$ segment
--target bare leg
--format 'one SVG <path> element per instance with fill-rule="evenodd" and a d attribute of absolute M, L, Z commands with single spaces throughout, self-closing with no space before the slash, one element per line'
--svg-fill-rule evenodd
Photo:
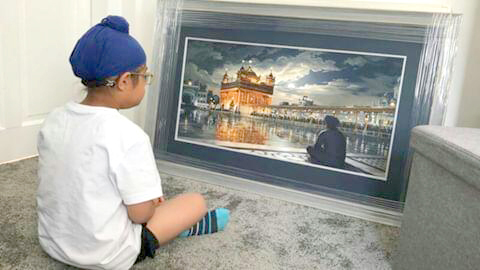
<path fill-rule="evenodd" d="M 184 194 L 177 196 L 172 199 L 164 201 L 160 205 L 156 207 L 155 212 L 151 219 L 147 223 L 147 227 L 155 236 L 159 242 L 160 245 L 164 245 L 179 235 L 184 230 L 188 229 L 201 219 L 206 214 L 207 210 L 206 204 L 203 196 L 197 193 L 191 193 L 187 194 Z"/>

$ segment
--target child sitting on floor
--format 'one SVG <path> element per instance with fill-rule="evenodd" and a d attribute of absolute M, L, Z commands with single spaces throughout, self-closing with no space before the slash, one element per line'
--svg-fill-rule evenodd
<path fill-rule="evenodd" d="M 221 208 L 207 212 L 205 200 L 200 194 L 183 194 L 169 200 L 164 200 L 159 176 L 148 135 L 139 127 L 120 114 L 117 110 L 134 107 L 139 104 L 145 94 L 145 87 L 153 76 L 147 72 L 145 52 L 137 41 L 129 35 L 129 25 L 123 17 L 108 16 L 85 33 L 77 43 L 71 55 L 70 60 L 74 73 L 88 89 L 88 94 L 80 104 L 71 102 L 51 113 L 46 120 L 38 136 L 39 168 L 38 172 L 39 180 L 37 195 L 39 241 L 43 249 L 52 257 L 64 263 L 85 269 L 129 269 L 132 265 L 148 256 L 153 258 L 157 248 L 178 236 L 182 237 L 213 233 L 224 229 L 229 219 L 229 210 Z"/>

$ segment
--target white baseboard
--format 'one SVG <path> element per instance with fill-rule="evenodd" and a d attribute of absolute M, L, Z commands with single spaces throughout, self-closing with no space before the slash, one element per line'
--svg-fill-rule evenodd
<path fill-rule="evenodd" d="M 0 162 L 0 165 L 2 165 L 16 162 L 21 161 L 27 159 L 33 158 L 38 156 L 38 154 L 33 154 L 35 155 L 31 155 L 15 159 L 6 161 Z"/>
<path fill-rule="evenodd" d="M 370 221 L 393 226 L 399 227 L 401 224 L 402 213 L 382 208 L 355 203 L 339 199 L 290 189 L 276 186 L 246 179 L 205 170 L 178 164 L 172 162 L 161 160 L 157 161 L 158 168 L 161 172 L 172 175 L 186 178 L 233 189 L 257 194 L 294 203 L 308 206 L 324 210 Z"/>

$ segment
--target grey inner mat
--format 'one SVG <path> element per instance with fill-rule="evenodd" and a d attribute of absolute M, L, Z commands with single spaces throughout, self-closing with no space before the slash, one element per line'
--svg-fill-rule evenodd
<path fill-rule="evenodd" d="M 231 219 L 226 231 L 210 235 L 178 239 L 157 250 L 155 259 L 148 258 L 131 269 L 299 269 L 390 269 L 391 255 L 397 241 L 399 229 L 279 200 L 177 177 L 162 175 L 164 193 L 167 198 L 186 192 L 201 192 L 207 200 L 209 208 L 226 207 L 231 210 Z M 35 190 L 36 184 L 37 159 L 33 158 L 0 166 L 0 269 L 76 269 L 55 261 L 42 251 L 37 238 Z"/>

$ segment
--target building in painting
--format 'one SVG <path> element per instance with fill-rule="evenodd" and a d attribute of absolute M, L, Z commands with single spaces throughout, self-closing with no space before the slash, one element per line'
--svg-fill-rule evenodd
<path fill-rule="evenodd" d="M 200 89 L 200 87 L 199 83 L 193 82 L 190 80 L 186 80 L 188 81 L 184 81 L 182 93 L 182 104 L 187 105 L 192 105 L 195 101 L 197 93 Z"/>
<path fill-rule="evenodd" d="M 207 99 L 207 93 L 206 86 L 200 85 L 200 87 L 196 93 L 195 96 L 194 102 L 194 106 L 201 109 L 208 109 L 209 107 Z"/>
<path fill-rule="evenodd" d="M 208 104 L 207 95 L 206 85 L 202 85 L 200 82 L 196 81 L 194 82 L 190 80 L 186 80 L 183 85 L 182 96 L 182 105 L 187 106 L 193 106 L 197 108 L 203 109 L 207 109 L 209 108 Z"/>
<path fill-rule="evenodd" d="M 313 102 L 314 103 L 312 99 L 308 98 L 308 96 L 303 96 L 299 101 L 299 105 L 302 106 L 313 106 Z"/>
<path fill-rule="evenodd" d="M 242 66 L 237 72 L 235 80 L 234 78 L 229 76 L 227 72 L 225 72 L 221 85 L 220 92 L 220 105 L 223 110 L 228 110 L 245 114 L 250 114 L 266 107 L 272 104 L 272 99 L 275 83 L 275 78 L 271 72 L 264 80 L 253 71 L 251 65 L 246 69 Z"/>

